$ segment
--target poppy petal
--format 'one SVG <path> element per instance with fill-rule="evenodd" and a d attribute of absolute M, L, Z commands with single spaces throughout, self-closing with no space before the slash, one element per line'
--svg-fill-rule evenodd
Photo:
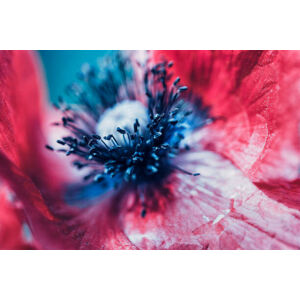
<path fill-rule="evenodd" d="M 183 82 L 190 86 L 192 91 L 201 96 L 205 104 L 211 105 L 213 115 L 224 117 L 226 122 L 219 121 L 212 126 L 208 141 L 209 145 L 230 159 L 254 181 L 269 180 L 280 178 L 288 180 L 295 179 L 298 175 L 298 167 L 300 162 L 298 126 L 300 118 L 300 111 L 297 102 L 300 95 L 300 51 L 159 51 L 154 53 L 157 58 L 162 54 L 169 59 L 173 60 L 176 71 L 182 78 Z"/>
<path fill-rule="evenodd" d="M 1 103 L 0 117 L 0 133 L 1 149 L 11 160 L 19 165 L 24 164 L 29 153 L 28 148 L 37 147 L 36 140 L 37 131 L 41 128 L 40 124 L 41 110 L 40 102 L 43 84 L 42 86 L 40 78 L 38 73 L 35 58 L 33 53 L 25 51 L 1 51 L 0 56 Z M 22 160 L 19 159 L 22 154 Z"/>
<path fill-rule="evenodd" d="M 184 163 L 186 169 L 192 169 L 202 174 L 197 177 L 190 177 L 181 173 L 174 174 L 164 188 L 169 189 L 169 194 L 159 191 L 154 197 L 167 198 L 172 197 L 176 201 L 171 201 L 168 208 L 162 213 L 149 213 L 145 219 L 141 219 L 132 211 L 125 216 L 126 222 L 125 231 L 130 241 L 139 248 L 146 249 L 300 249 L 300 238 L 298 233 L 300 228 L 300 215 L 299 210 L 289 207 L 270 198 L 261 191 L 238 169 L 229 161 L 212 152 L 203 151 L 191 153 L 181 158 Z"/>

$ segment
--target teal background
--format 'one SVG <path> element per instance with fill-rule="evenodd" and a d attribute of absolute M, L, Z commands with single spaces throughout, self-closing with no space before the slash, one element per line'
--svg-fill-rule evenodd
<path fill-rule="evenodd" d="M 63 95 L 66 86 L 72 82 L 76 79 L 76 75 L 80 70 L 81 66 L 85 63 L 96 64 L 98 58 L 108 53 L 108 50 L 42 50 L 37 52 L 39 52 L 46 76 L 49 94 L 49 97 L 52 102 L 57 102 L 58 96 Z"/>

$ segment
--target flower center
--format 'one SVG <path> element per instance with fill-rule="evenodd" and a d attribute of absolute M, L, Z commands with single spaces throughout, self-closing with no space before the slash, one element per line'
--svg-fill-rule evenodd
<path fill-rule="evenodd" d="M 200 175 L 184 170 L 172 159 L 183 151 L 188 150 L 188 146 L 182 147 L 183 141 L 187 132 L 203 126 L 214 119 L 209 117 L 208 109 L 199 105 L 199 113 L 193 109 L 193 103 L 200 99 L 193 99 L 193 101 L 184 101 L 184 97 L 193 97 L 185 93 L 188 87 L 178 85 L 181 79 L 177 78 L 171 82 L 172 75 L 167 72 L 172 67 L 172 63 L 162 62 L 144 70 L 144 76 L 143 81 L 125 70 L 129 69 L 120 56 L 116 61 L 120 72 L 114 76 L 110 70 L 106 70 L 105 80 L 99 75 L 97 70 L 89 67 L 80 78 L 81 82 L 71 86 L 70 95 L 75 100 L 73 109 L 64 100 L 59 107 L 63 114 L 61 121 L 53 124 L 67 128 L 71 134 L 56 141 L 65 148 L 55 149 L 78 158 L 72 163 L 79 169 L 85 168 L 89 171 L 83 179 L 89 183 L 84 188 L 80 186 L 81 191 L 76 193 L 76 197 L 82 194 L 84 198 L 87 190 L 89 195 L 99 191 L 105 186 L 109 188 L 126 182 L 124 186 L 143 189 L 143 184 L 160 183 L 175 169 L 190 175 Z M 50 146 L 45 146 L 50 150 L 55 150 Z"/>

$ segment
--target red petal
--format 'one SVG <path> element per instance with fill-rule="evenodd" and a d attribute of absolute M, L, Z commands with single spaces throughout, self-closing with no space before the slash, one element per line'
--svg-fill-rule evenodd
<path fill-rule="evenodd" d="M 50 212 L 44 201 L 32 180 L 38 184 L 40 190 L 50 198 L 57 192 L 57 186 L 55 189 L 55 183 L 48 167 L 51 162 L 44 159 L 44 143 L 41 131 L 42 102 L 43 90 L 42 77 L 39 71 L 34 53 L 24 51 L 0 52 L 0 77 L 1 85 L 0 92 L 1 96 L 0 101 L 0 158 L 1 162 L 0 173 L 2 178 L 7 181 L 12 189 L 16 194 L 18 199 L 24 200 L 25 210 L 30 219 L 30 224 L 34 232 L 39 226 L 35 222 L 38 218 L 42 224 L 44 218 L 49 221 L 54 218 Z M 52 197 L 54 204 L 57 197 Z"/>
<path fill-rule="evenodd" d="M 0 92 L 0 151 L 25 173 L 44 190 L 51 190 L 56 188 L 59 183 L 59 176 L 55 167 L 49 168 L 48 166 L 55 163 L 46 151 L 44 146 L 46 143 L 43 134 L 43 121 L 47 121 L 45 112 L 46 100 L 43 78 L 35 52 L 23 51 L 2 51 L 0 54 L 0 81 L 1 85 Z"/>
<path fill-rule="evenodd" d="M 1 81 L 1 88 L 0 133 L 1 149 L 11 160 L 19 165 L 25 164 L 28 160 L 23 158 L 29 156 L 32 148 L 37 146 L 37 133 L 40 127 L 40 106 L 41 90 L 42 86 L 37 72 L 33 53 L 25 51 L 5 51 L 0 53 Z M 19 156 L 23 156 L 21 161 Z M 30 136 L 30 144 L 28 137 Z"/>
<path fill-rule="evenodd" d="M 226 118 L 225 125 L 222 121 L 212 126 L 208 141 L 214 149 L 227 156 L 240 168 L 255 181 L 279 178 L 291 179 L 298 176 L 298 166 L 300 162 L 298 127 L 300 112 L 298 101 L 300 94 L 300 51 L 157 51 L 154 56 L 158 57 L 162 54 L 169 59 L 174 61 L 175 71 L 192 90 L 202 96 L 205 103 L 212 106 L 212 115 L 217 116 L 222 116 Z"/>
<path fill-rule="evenodd" d="M 164 188 L 169 190 L 169 194 L 157 191 L 155 196 L 164 199 L 168 198 L 168 203 L 164 212 L 149 213 L 144 220 L 134 212 L 125 213 L 125 231 L 130 241 L 139 248 L 146 249 L 300 249 L 300 214 L 298 210 L 286 206 L 268 197 L 262 192 L 239 170 L 230 163 L 213 152 L 204 151 L 191 153 L 181 158 L 186 169 L 201 173 L 199 177 L 191 177 L 184 174 L 174 174 Z M 175 201 L 170 201 L 171 196 Z"/>
<path fill-rule="evenodd" d="M 256 184 L 259 188 L 261 190 L 269 197 L 276 200 L 281 203 L 282 203 L 291 208 L 298 209 L 299 211 L 300 207 L 300 180 L 298 179 L 290 182 L 286 181 L 279 181 L 268 183 L 261 182 Z"/>

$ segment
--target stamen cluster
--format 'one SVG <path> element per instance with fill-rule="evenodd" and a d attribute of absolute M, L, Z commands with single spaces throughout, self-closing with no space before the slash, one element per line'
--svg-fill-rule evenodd
<path fill-rule="evenodd" d="M 140 88 L 139 81 L 126 75 L 127 64 L 122 57 L 118 56 L 118 65 L 121 83 L 117 84 L 112 71 L 107 71 L 106 81 L 99 82 L 99 78 L 95 69 L 90 69 L 80 77 L 88 89 L 84 89 L 81 85 L 73 85 L 71 89 L 77 98 L 77 105 L 79 110 L 66 106 L 62 108 L 65 102 L 61 101 L 59 106 L 64 115 L 59 123 L 54 125 L 61 125 L 70 130 L 71 134 L 60 139 L 56 143 L 67 147 L 57 150 L 63 152 L 68 156 L 72 154 L 78 158 L 73 164 L 79 169 L 88 168 L 89 172 L 83 180 L 98 182 L 115 179 L 119 182 L 125 181 L 135 185 L 146 182 L 159 180 L 169 174 L 172 170 L 177 169 L 190 175 L 197 175 L 184 170 L 172 163 L 172 159 L 181 151 L 189 149 L 187 145 L 182 149 L 181 145 L 191 118 L 192 111 L 188 109 L 189 105 L 183 100 L 182 95 L 188 87 L 179 85 L 180 78 L 176 78 L 170 85 L 169 81 L 172 76 L 168 73 L 173 63 L 163 62 L 145 70 L 143 82 L 144 93 L 138 94 L 137 92 Z M 141 126 L 138 115 L 133 123 L 125 128 L 117 127 L 117 131 L 105 136 L 100 136 L 95 129 L 102 112 L 120 102 L 125 99 L 135 99 L 147 104 L 147 111 L 149 120 L 145 127 Z M 200 127 L 212 120 L 205 115 L 202 119 Z M 47 146 L 49 150 L 54 150 L 51 146 Z M 93 101 L 89 96 L 93 94 Z"/>

